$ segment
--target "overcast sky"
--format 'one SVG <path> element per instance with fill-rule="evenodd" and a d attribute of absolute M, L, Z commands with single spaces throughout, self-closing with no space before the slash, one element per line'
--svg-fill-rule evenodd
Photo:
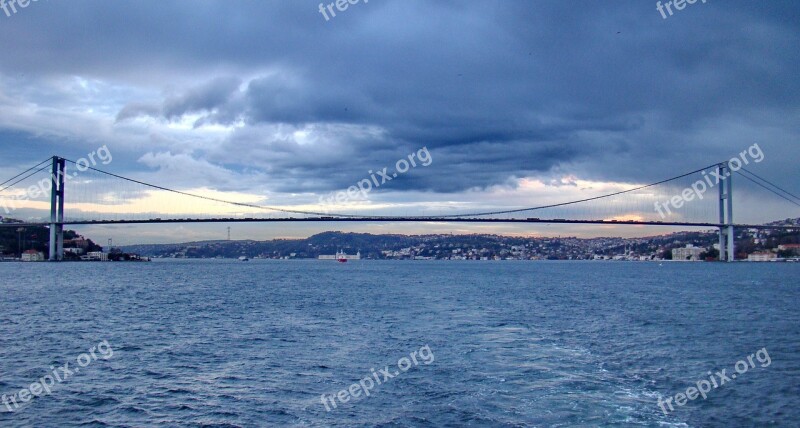
<path fill-rule="evenodd" d="M 459 1 L 371 0 L 321 14 L 319 1 L 157 1 L 41 0 L 0 16 L 0 182 L 54 154 L 77 160 L 105 144 L 113 154 L 113 161 L 101 169 L 173 188 L 224 195 L 259 204 L 310 208 L 319 200 L 368 178 L 370 174 L 424 148 L 432 159 L 372 191 L 357 207 L 406 214 L 434 204 L 457 209 L 534 206 L 653 182 L 730 158 L 758 142 L 765 160 L 751 169 L 800 194 L 797 148 L 800 135 L 800 6 L 796 1 L 699 1 L 664 18 L 653 1 Z M 552 235 L 621 235 L 661 233 L 662 229 L 629 229 L 446 225 L 293 225 L 235 225 L 234 238 L 298 237 L 328 229 L 399 233 L 486 232 Z M 80 228 L 99 242 L 111 236 L 124 243 L 178 241 L 224 237 L 224 225 Z M 763 202 L 757 208 L 742 206 L 742 214 L 761 221 L 800 216 L 797 207 Z"/>

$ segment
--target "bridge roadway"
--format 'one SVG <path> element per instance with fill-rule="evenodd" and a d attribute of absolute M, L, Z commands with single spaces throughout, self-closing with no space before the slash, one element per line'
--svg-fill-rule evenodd
<path fill-rule="evenodd" d="M 658 226 L 706 227 L 711 228 L 728 227 L 724 224 L 712 223 L 642 221 L 573 220 L 565 219 L 518 218 L 506 219 L 482 218 L 442 217 L 374 217 L 318 217 L 296 218 L 291 217 L 281 218 L 246 218 L 174 219 L 122 220 L 76 220 L 63 222 L 64 226 L 81 225 L 149 224 L 215 223 L 284 223 L 288 222 L 305 223 L 344 222 L 379 222 L 388 223 L 395 222 L 426 223 L 528 223 L 561 224 L 627 225 Z M 734 224 L 734 228 L 775 229 L 800 229 L 800 226 Z M 50 222 L 28 222 L 24 223 L 0 223 L 0 227 L 41 226 L 49 226 Z"/>

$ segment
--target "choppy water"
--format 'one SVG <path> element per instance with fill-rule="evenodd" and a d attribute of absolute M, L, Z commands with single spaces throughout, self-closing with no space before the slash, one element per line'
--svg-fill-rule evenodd
<path fill-rule="evenodd" d="M 68 361 L 77 368 L 76 358 L 106 339 L 114 355 L 99 354 L 76 373 L 15 411 L 0 406 L 0 425 L 9 426 L 360 426 L 796 426 L 800 420 L 800 264 L 753 264 L 550 262 L 358 262 L 343 264 L 315 261 L 166 261 L 140 264 L 0 264 L 0 394 L 12 396 Z M 734 371 L 734 364 L 766 346 L 772 364 L 764 368 L 759 363 L 741 376 L 664 416 L 656 398 L 683 392 L 713 370 Z M 428 345 L 434 361 L 416 365 L 360 397 L 327 412 L 319 397 L 337 393 L 387 365 L 396 372 L 397 361 Z"/>

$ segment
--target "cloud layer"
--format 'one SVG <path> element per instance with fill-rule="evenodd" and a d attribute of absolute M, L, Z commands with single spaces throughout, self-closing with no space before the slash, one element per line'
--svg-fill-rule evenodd
<path fill-rule="evenodd" d="M 327 22 L 318 10 L 319 1 L 225 2 L 221 1 L 115 2 L 76 0 L 68 2 L 37 2 L 9 17 L 0 14 L 0 77 L 0 173 L 9 177 L 16 168 L 57 153 L 77 157 L 105 143 L 115 152 L 114 172 L 180 187 L 196 186 L 266 195 L 273 200 L 291 201 L 294 195 L 313 197 L 351 186 L 369 170 L 380 169 L 425 146 L 435 158 L 434 166 L 416 169 L 376 195 L 385 202 L 402 201 L 410 192 L 475 203 L 499 187 L 518 188 L 521 179 L 537 179 L 563 189 L 565 198 L 581 195 L 581 190 L 564 184 L 565 177 L 598 182 L 647 183 L 729 158 L 758 141 L 769 163 L 766 175 L 797 191 L 796 146 L 800 129 L 800 9 L 794 1 L 698 3 L 664 20 L 651 1 L 585 2 L 578 7 L 563 2 L 491 1 L 474 2 L 378 1 L 357 5 Z"/>

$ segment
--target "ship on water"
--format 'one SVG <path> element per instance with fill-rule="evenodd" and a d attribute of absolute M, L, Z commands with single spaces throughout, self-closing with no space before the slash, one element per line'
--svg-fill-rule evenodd
<path fill-rule="evenodd" d="M 360 250 L 356 255 L 351 255 L 347 254 L 343 251 L 337 251 L 336 255 L 321 255 L 317 258 L 320 260 L 336 260 L 341 263 L 345 263 L 349 260 L 361 260 Z"/>

